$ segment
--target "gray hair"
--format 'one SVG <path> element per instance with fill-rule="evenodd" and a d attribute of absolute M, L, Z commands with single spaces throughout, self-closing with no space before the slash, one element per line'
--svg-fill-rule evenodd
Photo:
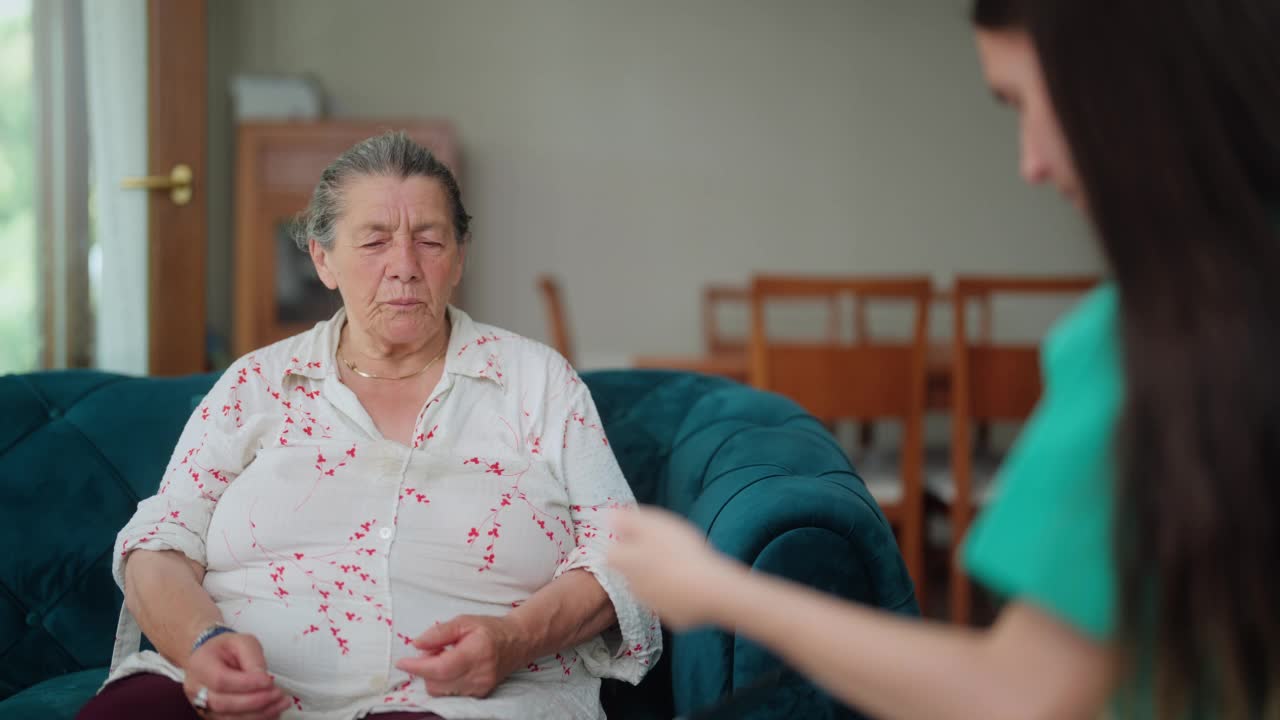
<path fill-rule="evenodd" d="M 314 238 L 320 246 L 327 250 L 332 248 L 335 237 L 335 227 L 343 209 L 343 193 L 348 183 L 354 178 L 372 176 L 390 176 L 404 178 L 419 176 L 438 180 L 445 191 L 456 239 L 460 245 L 468 241 L 471 216 L 467 214 L 462 202 L 459 187 L 452 172 L 427 149 L 417 144 L 402 131 L 392 131 L 361 141 L 343 153 L 324 170 L 306 209 L 300 214 L 292 235 L 299 248 L 307 251 L 309 238 Z"/>

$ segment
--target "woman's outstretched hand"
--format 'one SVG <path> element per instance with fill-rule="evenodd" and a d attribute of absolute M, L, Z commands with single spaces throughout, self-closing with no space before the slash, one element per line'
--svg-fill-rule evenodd
<path fill-rule="evenodd" d="M 664 510 L 643 507 L 618 511 L 613 520 L 618 541 L 608 556 L 608 563 L 625 576 L 631 589 L 641 601 L 659 614 L 664 622 L 677 630 L 716 622 L 716 598 L 731 589 L 738 577 L 746 572 L 744 568 L 714 550 L 699 531 L 679 516 Z"/>

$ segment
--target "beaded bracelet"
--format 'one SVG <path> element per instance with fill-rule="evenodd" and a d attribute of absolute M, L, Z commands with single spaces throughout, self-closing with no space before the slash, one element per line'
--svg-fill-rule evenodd
<path fill-rule="evenodd" d="M 237 631 L 227 626 L 220 624 L 214 624 L 201 633 L 194 642 L 191 649 L 192 654 L 204 644 L 213 638 L 226 633 L 233 633 Z"/>

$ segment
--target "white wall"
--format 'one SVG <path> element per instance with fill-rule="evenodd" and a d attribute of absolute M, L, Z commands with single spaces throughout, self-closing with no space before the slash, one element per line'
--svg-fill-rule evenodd
<path fill-rule="evenodd" d="M 981 83 L 963 0 L 491 0 L 461 2 L 294 0 L 237 0 L 213 4 L 214 83 L 230 72 L 308 72 L 322 80 L 333 116 L 345 117 L 444 116 L 454 120 L 464 139 L 464 198 L 476 221 L 464 302 L 476 318 L 542 339 L 546 323 L 532 283 L 537 272 L 554 271 L 565 283 L 571 322 L 585 366 L 620 360 L 632 353 L 692 353 L 701 347 L 697 294 L 706 281 L 741 282 L 757 270 L 839 273 L 932 272 L 944 283 L 955 272 L 1092 272 L 1100 267 L 1082 223 L 1049 191 L 1023 188 L 1016 175 L 1016 125 L 1011 113 L 998 109 Z M 230 223 L 213 220 L 215 252 L 226 253 Z M 213 119 L 213 140 L 230 138 L 223 104 Z"/>

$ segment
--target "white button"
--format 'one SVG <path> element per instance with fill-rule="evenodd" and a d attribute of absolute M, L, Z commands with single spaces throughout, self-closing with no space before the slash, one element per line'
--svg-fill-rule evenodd
<path fill-rule="evenodd" d="M 370 690 L 375 691 L 379 691 L 385 687 L 385 678 L 376 676 L 371 678 L 368 685 Z"/>
<path fill-rule="evenodd" d="M 392 535 L 392 530 L 388 527 L 384 527 L 379 530 L 379 534 L 382 539 L 390 539 Z"/>

